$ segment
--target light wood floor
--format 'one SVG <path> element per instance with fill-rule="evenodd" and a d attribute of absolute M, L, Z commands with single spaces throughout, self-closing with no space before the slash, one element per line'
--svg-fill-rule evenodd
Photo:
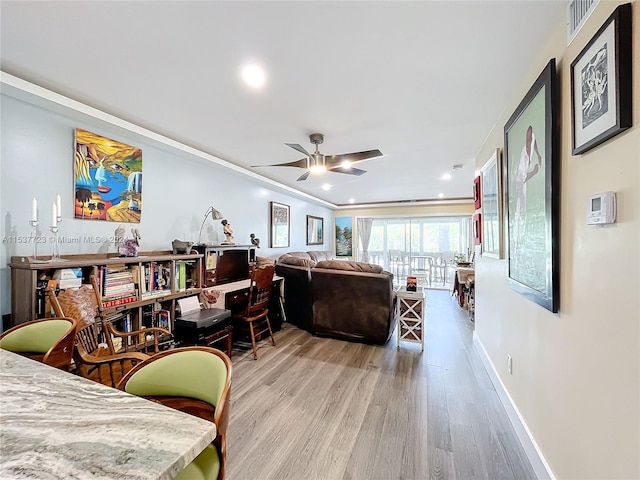
<path fill-rule="evenodd" d="M 395 335 L 386 346 L 374 346 L 315 337 L 288 324 L 276 336 L 277 346 L 273 347 L 268 340 L 260 342 L 257 362 L 246 349 L 234 351 L 230 426 L 228 433 L 228 480 L 287 479 L 298 480 L 327 479 L 369 480 L 474 479 L 534 479 L 535 475 L 517 439 L 494 389 L 472 345 L 472 326 L 465 311 L 459 308 L 447 291 L 427 290 L 425 351 L 421 353 L 419 344 L 403 343 L 397 350 Z"/>

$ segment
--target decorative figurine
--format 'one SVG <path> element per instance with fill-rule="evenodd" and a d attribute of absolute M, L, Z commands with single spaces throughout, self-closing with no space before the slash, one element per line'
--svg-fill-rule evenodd
<path fill-rule="evenodd" d="M 181 241 L 177 239 L 174 239 L 172 243 L 172 248 L 173 254 L 183 253 L 185 254 L 189 254 L 191 253 L 193 242 Z"/>
<path fill-rule="evenodd" d="M 260 239 L 256 237 L 254 233 L 252 233 L 250 234 L 251 244 L 252 244 L 256 246 L 258 248 L 260 248 Z"/>
<path fill-rule="evenodd" d="M 224 232 L 226 238 L 224 242 L 221 243 L 224 245 L 233 245 L 234 243 L 233 228 L 232 230 L 231 226 L 226 219 L 221 220 L 221 222 L 223 226 L 223 234 Z"/>
<path fill-rule="evenodd" d="M 115 232 L 115 244 L 118 250 L 119 256 L 132 257 L 136 257 L 138 254 L 139 241 L 141 238 L 138 228 L 131 228 L 131 232 L 134 238 L 128 239 L 124 239 L 124 225 L 119 225 Z"/>

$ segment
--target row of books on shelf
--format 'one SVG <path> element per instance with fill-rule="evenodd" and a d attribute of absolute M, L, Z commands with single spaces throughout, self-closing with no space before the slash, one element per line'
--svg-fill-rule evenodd
<path fill-rule="evenodd" d="M 103 299 L 107 300 L 136 295 L 138 291 L 141 296 L 163 295 L 170 291 L 184 291 L 193 286 L 192 272 L 197 265 L 192 261 L 175 261 L 175 272 L 171 272 L 172 262 L 156 262 L 152 261 L 141 265 L 119 265 L 99 266 L 96 277 Z"/>
<path fill-rule="evenodd" d="M 130 312 L 124 313 L 116 313 L 105 317 L 104 321 L 109 322 L 119 331 L 125 333 L 129 333 L 136 330 L 143 330 L 146 328 L 158 327 L 171 331 L 170 315 L 170 311 L 165 309 L 157 309 L 154 305 L 149 305 L 143 308 L 141 321 L 139 326 L 134 325 L 133 319 Z M 111 336 L 116 350 L 120 350 L 122 338 Z M 131 336 L 126 339 L 128 345 L 132 345 L 135 341 Z M 104 331 L 101 331 L 100 335 L 104 335 Z M 146 339 L 140 338 L 141 342 Z"/>

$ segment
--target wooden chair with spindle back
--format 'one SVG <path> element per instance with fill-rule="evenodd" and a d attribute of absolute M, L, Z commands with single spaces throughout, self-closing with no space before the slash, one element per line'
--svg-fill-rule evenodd
<path fill-rule="evenodd" d="M 254 359 L 257 359 L 257 354 L 256 337 L 260 337 L 263 333 L 268 333 L 274 346 L 276 345 L 268 316 L 268 307 L 273 283 L 273 279 L 275 271 L 275 265 L 269 264 L 256 267 L 254 264 L 251 268 L 250 286 L 247 306 L 244 312 L 234 314 L 232 318 L 242 325 L 246 325 L 248 329 L 252 345 Z"/>
<path fill-rule="evenodd" d="M 78 323 L 73 356 L 77 374 L 100 383 L 114 387 L 132 367 L 150 357 L 145 353 L 129 351 L 120 352 L 115 349 L 110 330 L 102 325 L 104 324 L 98 302 L 99 297 L 94 286 L 84 285 L 78 288 L 62 290 L 56 295 L 53 285 L 48 285 L 46 292 L 56 315 L 72 318 Z M 125 337 L 123 344 L 127 344 L 126 337 L 132 338 L 137 342 L 146 335 L 151 333 L 146 329 L 125 333 L 117 332 Z M 169 334 L 167 330 L 159 329 L 164 334 Z"/>

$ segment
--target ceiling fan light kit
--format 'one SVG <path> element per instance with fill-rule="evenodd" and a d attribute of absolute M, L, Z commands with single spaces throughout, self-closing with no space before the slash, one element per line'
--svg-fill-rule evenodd
<path fill-rule="evenodd" d="M 352 167 L 354 163 L 370 159 L 379 157 L 383 155 L 380 150 L 373 150 L 334 155 L 324 155 L 319 152 L 318 145 L 324 142 L 324 135 L 320 133 L 313 133 L 309 137 L 311 143 L 315 145 L 315 153 L 309 153 L 305 148 L 298 144 L 284 143 L 289 147 L 304 154 L 307 157 L 297 161 L 278 164 L 266 165 L 258 165 L 253 167 L 286 166 L 306 169 L 307 171 L 296 180 L 301 181 L 308 179 L 309 174 L 320 174 L 326 171 L 360 176 L 367 172 L 363 170 Z"/>

